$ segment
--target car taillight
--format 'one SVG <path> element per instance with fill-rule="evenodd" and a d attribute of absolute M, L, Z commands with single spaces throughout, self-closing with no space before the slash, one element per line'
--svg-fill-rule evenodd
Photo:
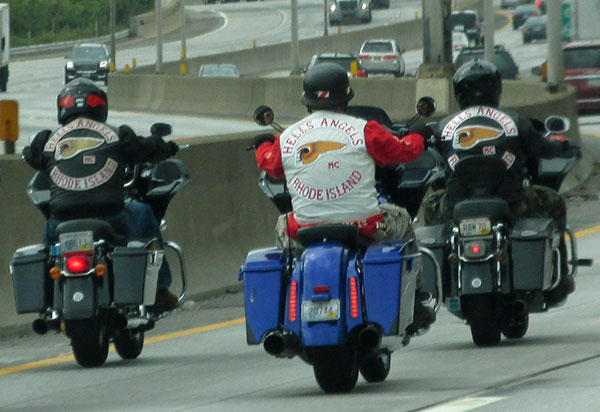
<path fill-rule="evenodd" d="M 68 272 L 73 273 L 83 273 L 89 271 L 91 266 L 90 263 L 90 259 L 86 256 L 71 256 L 66 259 L 66 268 Z"/>
<path fill-rule="evenodd" d="M 297 310 L 298 306 L 297 295 L 297 281 L 291 281 L 288 302 L 288 318 L 290 322 L 295 322 L 297 319 Z"/>
<path fill-rule="evenodd" d="M 369 55 L 359 55 L 358 58 L 360 60 L 370 60 L 371 58 L 371 56 Z"/>
<path fill-rule="evenodd" d="M 385 55 L 384 58 L 384 60 L 390 60 L 395 59 L 398 57 L 395 55 Z"/>
<path fill-rule="evenodd" d="M 350 297 L 350 314 L 352 318 L 356 318 L 359 316 L 358 297 L 358 290 L 356 277 L 350 277 L 350 289 L 349 293 Z"/>

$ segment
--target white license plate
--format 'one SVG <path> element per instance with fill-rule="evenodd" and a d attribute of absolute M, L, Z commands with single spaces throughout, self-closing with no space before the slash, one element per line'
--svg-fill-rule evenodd
<path fill-rule="evenodd" d="M 474 219 L 464 219 L 460 221 L 460 225 L 459 229 L 461 235 L 466 236 L 475 236 L 486 235 L 490 234 L 491 230 L 491 221 L 487 218 L 476 218 Z"/>
<path fill-rule="evenodd" d="M 595 78 L 597 79 L 589 79 L 587 82 L 589 87 L 600 87 L 600 78 Z"/>
<path fill-rule="evenodd" d="M 324 302 L 316 302 L 306 301 L 302 303 L 302 320 L 306 322 L 313 322 L 334 321 L 340 319 L 340 301 L 336 299 Z"/>
<path fill-rule="evenodd" d="M 85 231 L 83 232 L 77 232 L 67 233 L 59 235 L 59 241 L 61 249 L 61 253 L 88 251 L 93 249 L 93 235 L 91 231 Z"/>

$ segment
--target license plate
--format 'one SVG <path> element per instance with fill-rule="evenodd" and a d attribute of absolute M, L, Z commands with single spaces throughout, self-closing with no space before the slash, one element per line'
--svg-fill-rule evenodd
<path fill-rule="evenodd" d="M 376 61 L 380 61 L 383 59 L 380 57 L 374 57 L 373 60 Z"/>
<path fill-rule="evenodd" d="M 340 301 L 336 299 L 331 301 L 321 302 L 312 302 L 306 301 L 302 303 L 302 320 L 306 322 L 313 322 L 334 321 L 340 319 Z"/>
<path fill-rule="evenodd" d="M 59 235 L 59 241 L 62 253 L 88 251 L 93 249 L 93 235 L 91 231 L 86 231 L 82 232 L 77 232 L 67 233 Z"/>
<path fill-rule="evenodd" d="M 477 218 L 475 219 L 464 219 L 460 221 L 460 225 L 459 229 L 461 235 L 466 236 L 475 236 L 486 235 L 490 234 L 491 230 L 491 221 L 487 218 Z"/>
<path fill-rule="evenodd" d="M 597 78 L 593 79 L 589 79 L 587 82 L 589 87 L 600 87 L 600 78 Z"/>

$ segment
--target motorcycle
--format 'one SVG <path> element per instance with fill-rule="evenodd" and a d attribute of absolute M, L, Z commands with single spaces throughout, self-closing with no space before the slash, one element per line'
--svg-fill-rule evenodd
<path fill-rule="evenodd" d="M 153 328 L 157 320 L 169 314 L 153 307 L 157 287 L 158 273 L 164 257 L 164 250 L 156 239 L 138 239 L 128 241 L 105 221 L 96 219 L 76 219 L 61 223 L 57 228 L 58 241 L 55 245 L 37 244 L 18 249 L 14 254 L 10 265 L 17 313 L 39 313 L 39 318 L 33 321 L 32 328 L 38 334 L 43 335 L 49 331 L 63 332 L 70 340 L 77 363 L 85 367 L 101 366 L 107 360 L 109 341 L 112 341 L 119 356 L 124 359 L 135 359 L 142 353 L 145 331 Z M 130 171 L 131 178 L 125 185 L 127 198 L 137 200 L 150 205 L 163 230 L 166 226 L 164 219 L 167 207 L 173 196 L 189 182 L 189 174 L 181 160 L 168 159 L 156 164 L 137 164 Z M 27 195 L 47 220 L 49 216 L 50 178 L 45 172 L 37 172 L 28 184 Z M 173 241 L 164 241 L 164 247 L 173 250 L 179 259 L 182 290 L 178 297 L 179 304 L 184 301 L 187 291 L 187 274 L 182 249 Z M 165 136 L 171 133 L 171 125 L 156 122 L 151 129 L 153 135 Z"/>
<path fill-rule="evenodd" d="M 499 343 L 502 335 L 511 339 L 522 338 L 527 332 L 530 313 L 543 312 L 566 301 L 566 296 L 560 302 L 550 302 L 547 294 L 556 289 L 564 276 L 576 276 L 577 266 L 590 266 L 592 261 L 577 257 L 576 239 L 570 227 L 565 228 L 568 241 L 551 218 L 512 217 L 506 200 L 493 194 L 502 183 L 506 168 L 502 160 L 481 155 L 462 160 L 456 164 L 453 173 L 465 195 L 460 198 L 453 211 L 452 220 L 446 224 L 419 227 L 416 231 L 419 241 L 433 252 L 443 273 L 443 300 L 449 312 L 466 322 L 470 327 L 473 342 L 478 346 L 492 346 Z M 565 176 L 579 162 L 580 152 L 574 148 L 560 157 L 540 160 L 530 178 L 530 183 L 548 186 L 558 191 Z M 546 137 L 568 131 L 568 119 L 551 115 L 545 123 L 535 122 L 537 128 L 545 128 Z M 436 268 L 424 261 L 424 276 L 434 276 Z M 472 174 L 471 170 L 478 170 L 477 175 Z"/>
<path fill-rule="evenodd" d="M 385 380 L 390 372 L 392 352 L 408 344 L 414 335 L 406 331 L 413 319 L 417 262 L 426 251 L 406 240 L 393 240 L 370 244 L 369 240 L 360 237 L 356 225 L 329 224 L 303 228 L 298 231 L 298 240 L 305 248 L 300 256 L 294 256 L 288 248 L 269 248 L 250 251 L 237 279 L 244 281 L 247 342 L 250 346 L 262 343 L 266 352 L 278 358 L 291 358 L 298 356 L 312 366 L 317 383 L 326 393 L 345 392 L 353 389 L 360 373 L 367 382 L 380 382 Z M 259 185 L 282 214 L 292 209 L 284 181 L 274 181 L 263 172 L 259 178 Z M 273 122 L 274 116 L 270 108 L 261 105 L 255 113 L 255 120 L 262 125 L 270 124 L 281 131 L 282 127 Z M 421 114 L 430 116 L 436 108 L 430 99 L 417 106 Z M 381 115 L 384 111 L 372 107 L 369 111 Z M 435 309 L 439 308 L 439 301 L 435 301 Z"/>

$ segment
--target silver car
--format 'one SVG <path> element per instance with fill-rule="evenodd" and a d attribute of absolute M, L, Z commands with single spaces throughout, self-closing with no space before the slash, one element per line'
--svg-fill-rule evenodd
<path fill-rule="evenodd" d="M 328 15 L 330 25 L 340 24 L 346 20 L 358 20 L 365 23 L 370 22 L 372 18 L 371 11 L 371 0 L 330 0 L 329 5 Z"/>
<path fill-rule="evenodd" d="M 379 73 L 392 74 L 397 77 L 405 76 L 405 63 L 402 55 L 406 49 L 400 48 L 394 39 L 375 39 L 365 41 L 361 47 L 358 57 L 362 68 L 370 75 Z"/>

